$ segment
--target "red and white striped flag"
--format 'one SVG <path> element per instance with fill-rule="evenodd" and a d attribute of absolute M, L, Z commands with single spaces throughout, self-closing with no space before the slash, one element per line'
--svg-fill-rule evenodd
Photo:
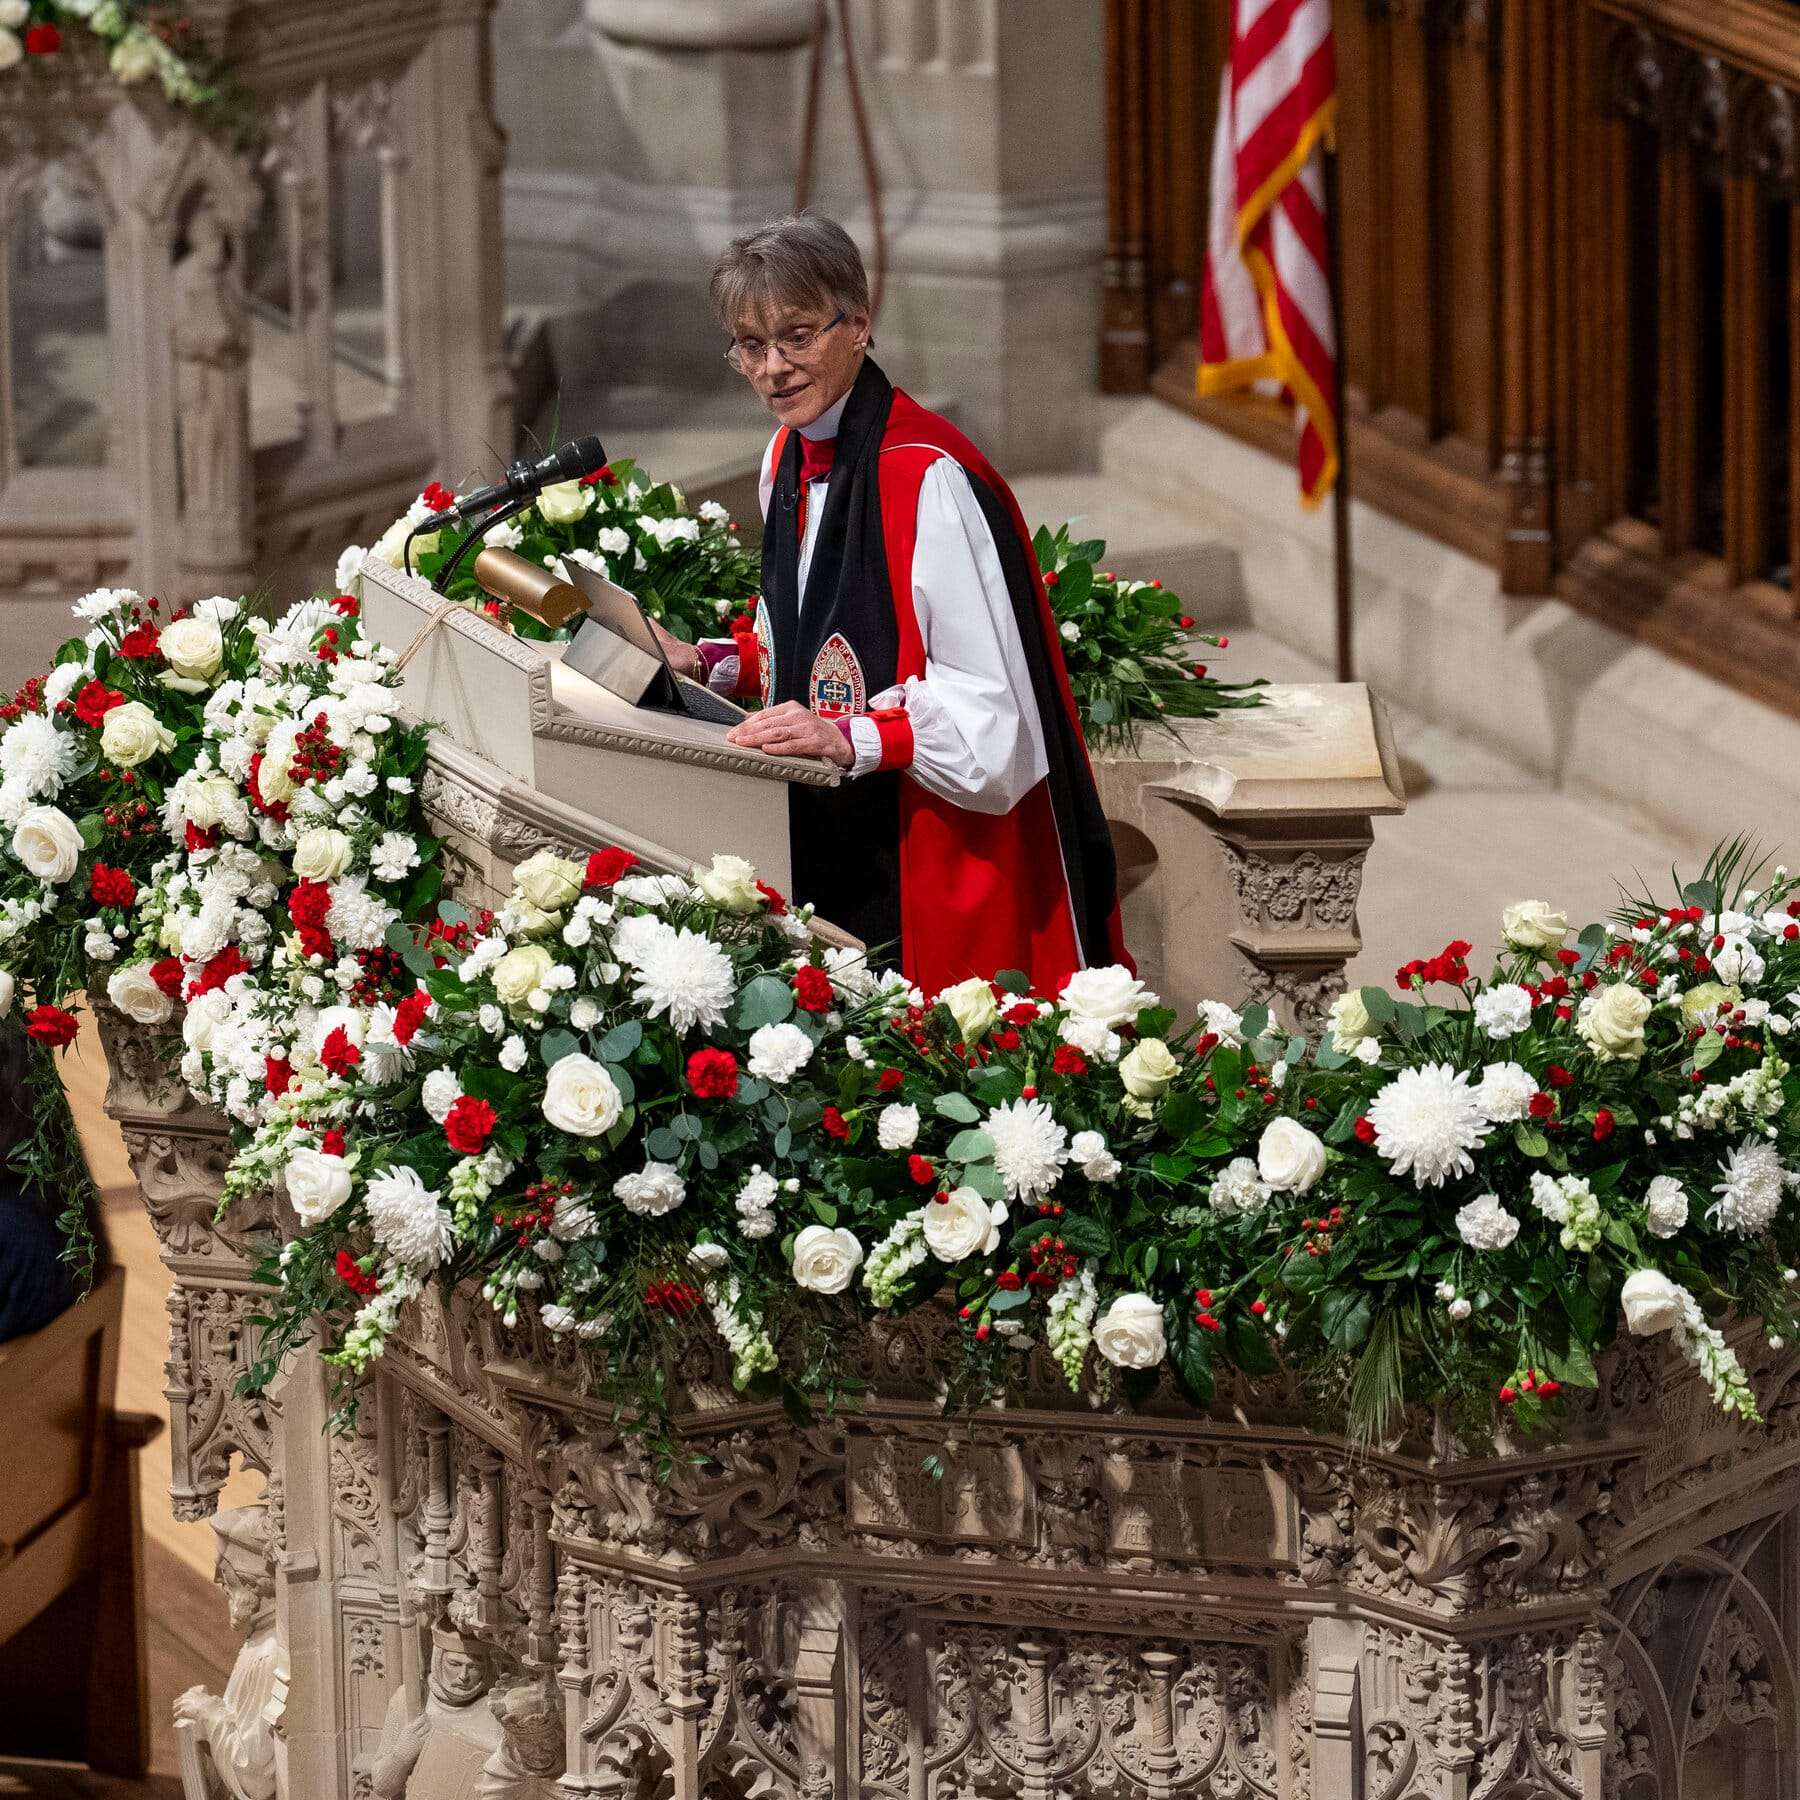
<path fill-rule="evenodd" d="M 1321 144 L 1331 130 L 1335 106 L 1335 63 L 1329 0 L 1233 0 L 1232 48 L 1223 79 L 1211 170 L 1211 205 L 1201 311 L 1199 390 L 1204 396 L 1249 386 L 1285 399 L 1295 408 L 1302 503 L 1315 507 L 1330 489 L 1338 469 L 1333 328 Z"/>

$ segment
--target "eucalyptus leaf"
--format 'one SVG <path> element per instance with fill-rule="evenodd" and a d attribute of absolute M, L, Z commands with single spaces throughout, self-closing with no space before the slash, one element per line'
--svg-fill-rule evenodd
<path fill-rule="evenodd" d="M 980 1118 L 980 1112 L 971 1100 L 959 1091 L 952 1090 L 937 1097 L 934 1103 L 934 1109 L 940 1116 L 966 1124 L 975 1124 Z"/>

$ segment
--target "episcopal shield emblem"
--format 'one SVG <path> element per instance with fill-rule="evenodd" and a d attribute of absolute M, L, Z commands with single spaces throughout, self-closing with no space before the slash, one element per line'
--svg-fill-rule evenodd
<path fill-rule="evenodd" d="M 767 606 L 759 600 L 755 615 L 755 637 L 758 655 L 758 670 L 760 701 L 763 706 L 768 705 L 774 684 L 774 653 Z"/>
<path fill-rule="evenodd" d="M 854 651 L 841 633 L 833 633 L 819 651 L 812 669 L 810 688 L 810 708 L 823 719 L 836 719 L 865 711 L 866 687 L 863 672 Z"/>

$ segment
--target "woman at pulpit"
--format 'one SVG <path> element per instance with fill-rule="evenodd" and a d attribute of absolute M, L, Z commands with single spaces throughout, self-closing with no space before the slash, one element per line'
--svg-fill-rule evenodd
<path fill-rule="evenodd" d="M 762 598 L 729 640 L 665 645 L 679 668 L 762 706 L 731 732 L 732 741 L 778 755 L 824 756 L 845 771 L 837 787 L 791 787 L 791 852 L 797 896 L 883 953 L 929 995 L 970 976 L 1021 969 L 1039 992 L 1054 993 L 1077 967 L 1122 961 L 1113 854 L 1029 534 L 1009 488 L 964 434 L 892 385 L 871 356 L 868 278 L 853 240 L 834 221 L 809 213 L 772 221 L 732 241 L 712 271 L 711 302 L 732 342 L 725 355 L 779 422 L 762 464 Z"/>

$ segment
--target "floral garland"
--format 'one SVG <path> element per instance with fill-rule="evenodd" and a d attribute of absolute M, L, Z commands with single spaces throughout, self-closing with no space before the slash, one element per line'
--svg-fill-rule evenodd
<path fill-rule="evenodd" d="M 726 508 L 709 500 L 690 513 L 681 490 L 674 483 L 658 482 L 628 459 L 576 480 L 547 487 L 530 507 L 487 533 L 483 542 L 510 550 L 567 578 L 570 562 L 629 587 L 652 617 L 685 641 L 719 633 L 732 616 L 755 598 L 761 582 L 757 553 L 742 548 Z M 366 553 L 400 568 L 408 536 L 451 508 L 456 496 L 434 481 L 367 553 L 359 547 L 346 548 L 337 568 L 338 587 L 350 589 Z M 454 522 L 412 538 L 412 568 L 427 580 L 433 579 L 468 535 L 470 526 Z M 452 597 L 497 613 L 466 564 L 448 589 Z M 515 615 L 513 627 L 528 635 L 545 635 L 534 621 Z"/>
<path fill-rule="evenodd" d="M 202 80 L 184 52 L 194 36 L 190 21 L 166 8 L 139 0 L 0 0 L 0 73 L 17 66 L 44 68 L 53 64 L 65 50 L 65 31 L 77 26 L 106 50 L 108 70 L 119 83 L 129 86 L 154 76 L 171 102 L 197 108 L 215 99 L 218 89 Z"/>
<path fill-rule="evenodd" d="M 428 1283 L 474 1283 L 507 1326 L 576 1339 L 624 1416 L 653 1425 L 668 1406 L 668 1370 L 697 1332 L 718 1334 L 744 1387 L 832 1405 L 852 1384 L 845 1336 L 861 1320 L 956 1295 L 963 1361 L 952 1394 L 971 1402 L 1007 1388 L 1021 1354 L 1042 1343 L 1074 1384 L 1095 1368 L 1135 1399 L 1166 1378 L 1204 1407 L 1218 1368 L 1286 1372 L 1314 1396 L 1322 1420 L 1367 1442 L 1392 1436 L 1410 1405 L 1437 1404 L 1470 1439 L 1537 1424 L 1617 1333 L 1668 1333 L 1722 1408 L 1754 1418 L 1757 1400 L 1725 1328 L 1789 1335 L 1800 1238 L 1800 1080 L 1780 1052 L 1800 1006 L 1800 881 L 1780 870 L 1758 891 L 1734 847 L 1666 903 L 1643 899 L 1580 933 L 1540 902 L 1508 908 L 1502 961 L 1474 980 L 1463 941 L 1337 1001 L 1322 1040 L 1286 1033 L 1261 1009 L 1208 1001 L 1186 1028 L 1125 968 L 1084 970 L 1052 997 L 1005 973 L 928 997 L 815 938 L 810 919 L 731 857 L 684 875 L 647 873 L 621 850 L 529 858 L 505 907 L 476 913 L 439 897 L 440 859 L 414 787 L 428 737 L 395 723 L 393 657 L 361 637 L 353 598 L 308 601 L 271 626 L 218 599 L 162 624 L 153 603 L 105 590 L 80 604 L 92 628 L 13 701 L 0 741 L 0 972 L 40 1044 L 67 1042 L 73 989 L 104 977 L 111 1001 L 145 1026 L 181 1027 L 183 1079 L 231 1119 L 240 1143 L 225 1198 L 282 1188 L 301 1227 L 265 1273 L 273 1286 L 257 1381 L 316 1328 L 348 1386 Z"/>

